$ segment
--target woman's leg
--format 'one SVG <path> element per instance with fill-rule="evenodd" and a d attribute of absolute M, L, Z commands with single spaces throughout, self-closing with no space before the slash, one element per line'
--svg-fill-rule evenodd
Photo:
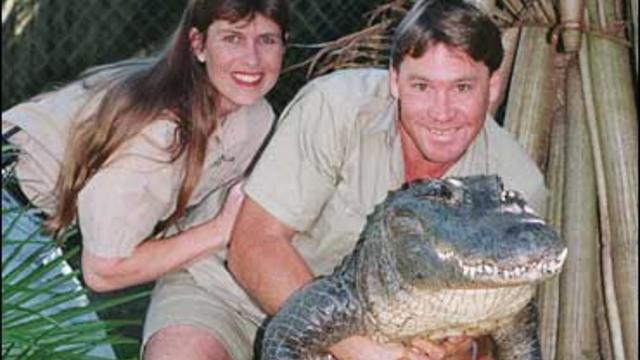
<path fill-rule="evenodd" d="M 144 360 L 160 360 L 181 359 L 204 360 L 232 360 L 222 344 L 216 338 L 212 332 L 195 326 L 187 325 L 174 325 L 160 330 L 151 336 L 146 345 L 144 351 Z"/>
<path fill-rule="evenodd" d="M 227 304 L 239 302 L 234 299 L 221 299 L 230 292 L 218 287 L 207 289 L 197 284 L 191 274 L 186 271 L 180 271 L 163 276 L 158 280 L 154 289 L 145 321 L 141 359 L 190 359 L 251 360 L 253 356 L 253 344 L 257 326 L 255 321 L 249 321 Z"/>

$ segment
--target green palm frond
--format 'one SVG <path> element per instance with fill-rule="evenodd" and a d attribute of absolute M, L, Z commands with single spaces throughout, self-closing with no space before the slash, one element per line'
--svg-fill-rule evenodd
<path fill-rule="evenodd" d="M 115 359 L 114 347 L 127 347 L 136 354 L 140 339 L 119 335 L 117 330 L 127 327 L 141 325 L 141 315 L 133 319 L 105 320 L 98 318 L 97 313 L 149 296 L 148 290 L 134 292 L 109 298 L 89 300 L 88 292 L 79 280 L 81 271 L 71 269 L 68 261 L 79 254 L 78 244 L 64 251 L 56 245 L 52 238 L 41 234 L 41 221 L 34 208 L 19 203 L 5 186 L 7 180 L 13 180 L 12 169 L 3 161 L 12 149 L 3 144 L 2 235 L 2 359 L 49 359 Z M 73 236 L 77 230 L 72 229 L 65 236 Z"/>

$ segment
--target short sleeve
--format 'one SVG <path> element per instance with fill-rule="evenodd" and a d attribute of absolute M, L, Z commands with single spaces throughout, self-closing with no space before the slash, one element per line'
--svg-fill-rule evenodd
<path fill-rule="evenodd" d="M 103 93 L 94 95 L 84 88 L 80 80 L 55 91 L 42 94 L 17 105 L 2 113 L 2 126 L 3 138 L 6 131 L 10 131 L 16 127 L 21 130 L 11 135 L 8 141 L 20 149 L 16 169 L 16 177 L 23 192 L 34 205 L 48 214 L 54 214 L 56 206 L 56 200 L 53 194 L 67 142 L 72 126 L 84 118 L 84 112 L 92 112 Z"/>
<path fill-rule="evenodd" d="M 284 111 L 274 135 L 256 165 L 248 180 L 245 190 L 248 196 L 285 224 L 299 231 L 308 229 L 320 213 L 327 200 L 333 192 L 338 180 L 338 175 L 344 153 L 345 121 L 332 105 L 328 103 L 322 91 L 310 84 L 302 90 Z"/>
<path fill-rule="evenodd" d="M 179 184 L 178 167 L 177 162 L 171 162 L 166 147 L 173 135 L 173 125 L 165 121 L 157 121 L 123 146 L 104 167 L 94 175 L 80 192 L 78 198 L 78 220 L 83 239 L 83 246 L 95 255 L 109 258 L 130 256 L 137 245 L 151 236 L 157 223 L 168 216 L 175 208 L 175 198 Z"/>

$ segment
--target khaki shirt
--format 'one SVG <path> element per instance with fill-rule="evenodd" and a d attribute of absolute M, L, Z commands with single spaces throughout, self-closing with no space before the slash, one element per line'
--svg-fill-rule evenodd
<path fill-rule="evenodd" d="M 277 130 L 248 180 L 244 192 L 279 220 L 298 231 L 293 242 L 317 275 L 329 273 L 353 248 L 366 221 L 366 216 L 373 211 L 375 205 L 383 201 L 389 191 L 399 188 L 404 182 L 404 167 L 400 138 L 396 126 L 396 104 L 389 92 L 388 72 L 384 70 L 362 69 L 341 71 L 316 79 L 304 87 L 283 113 Z M 493 119 L 488 118 L 482 130 L 462 158 L 447 172 L 444 176 L 462 176 L 476 174 L 497 174 L 502 177 L 505 187 L 521 191 L 532 207 L 543 213 L 547 194 L 542 175 L 528 155 L 505 130 L 498 126 Z"/>
<path fill-rule="evenodd" d="M 174 140 L 176 126 L 167 113 L 154 121 L 138 135 L 125 143 L 87 183 L 78 196 L 78 218 L 84 245 L 91 253 L 108 258 L 130 256 L 137 245 L 151 236 L 158 222 L 165 219 L 174 211 L 183 174 L 184 156 L 171 163 L 167 150 Z M 9 139 L 22 150 L 17 163 L 16 175 L 22 190 L 29 199 L 46 212 L 51 213 L 55 204 L 52 193 L 65 149 L 70 128 L 81 118 L 77 113 L 88 100 L 87 91 L 77 82 L 59 90 L 16 106 L 2 114 L 3 133 L 16 125 L 22 130 Z M 179 221 L 179 227 L 185 229 L 213 218 L 221 208 L 229 188 L 243 177 L 251 161 L 269 132 L 275 117 L 271 106 L 263 99 L 252 105 L 243 107 L 228 116 L 221 126 L 210 138 L 201 178 L 189 201 L 187 215 Z M 92 103 L 86 110 L 94 108 Z"/>

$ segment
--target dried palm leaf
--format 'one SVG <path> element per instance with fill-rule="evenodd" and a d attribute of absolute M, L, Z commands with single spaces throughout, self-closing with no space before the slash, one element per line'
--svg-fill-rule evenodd
<path fill-rule="evenodd" d="M 580 61 L 580 70 L 583 83 L 583 91 L 585 98 L 586 111 L 595 167 L 596 180 L 599 203 L 601 234 L 601 245 L 602 281 L 604 302 L 606 309 L 606 319 L 609 331 L 609 339 L 614 359 L 624 359 L 624 349 L 621 320 L 616 296 L 612 260 L 612 246 L 610 217 L 607 202 L 606 184 L 602 154 L 602 147 L 597 124 L 597 114 L 593 81 L 591 71 L 590 58 L 587 48 L 587 41 L 583 41 L 579 57 Z"/>
<path fill-rule="evenodd" d="M 567 121 L 565 172 L 564 205 L 562 235 L 567 243 L 569 254 L 561 276 L 560 319 L 559 326 L 558 359 L 574 359 L 583 357 L 598 358 L 598 339 L 595 314 L 597 298 L 597 283 L 599 234 L 596 184 L 594 164 L 588 132 L 584 101 L 582 94 L 580 76 L 577 63 L 573 62 L 568 68 L 567 81 L 567 101 L 566 105 Z"/>
<path fill-rule="evenodd" d="M 586 38 L 583 72 L 588 72 L 591 79 L 592 89 L 598 93 L 592 97 L 594 126 L 592 130 L 593 136 L 598 138 L 600 146 L 601 168 L 600 196 L 602 220 L 610 230 L 607 240 L 611 256 L 603 261 L 611 264 L 610 278 L 604 278 L 605 282 L 612 281 L 620 317 L 624 349 L 624 358 L 629 359 L 638 359 L 638 239 L 638 123 L 629 48 L 621 43 L 590 34 Z M 616 1 L 602 1 L 595 3 L 588 1 L 587 6 L 590 19 L 597 31 L 624 39 L 624 31 L 618 26 L 623 20 Z"/>
<path fill-rule="evenodd" d="M 582 24 L 582 17 L 584 13 L 584 0 L 564 0 L 559 2 L 559 7 L 561 18 L 562 43 L 566 52 L 577 52 L 580 48 L 580 44 Z"/>
<path fill-rule="evenodd" d="M 553 45 L 547 42 L 547 30 L 543 28 L 531 27 L 526 27 L 521 31 L 520 44 L 518 48 L 509 91 L 507 108 L 504 125 L 507 130 L 518 140 L 534 159 L 541 169 L 545 169 L 548 150 L 549 136 L 553 116 L 554 86 L 554 57 L 556 53 Z"/>
<path fill-rule="evenodd" d="M 565 163 L 565 143 L 566 119 L 564 108 L 559 108 L 553 122 L 553 128 L 551 132 L 550 147 L 546 178 L 550 193 L 546 214 L 546 217 L 551 225 L 560 230 L 563 222 L 563 194 L 565 179 L 564 173 Z M 537 296 L 539 311 L 539 333 L 543 359 L 555 359 L 556 348 L 558 341 L 557 337 L 558 333 L 560 285 L 560 279 L 557 277 L 552 280 L 544 283 L 540 288 Z"/>

